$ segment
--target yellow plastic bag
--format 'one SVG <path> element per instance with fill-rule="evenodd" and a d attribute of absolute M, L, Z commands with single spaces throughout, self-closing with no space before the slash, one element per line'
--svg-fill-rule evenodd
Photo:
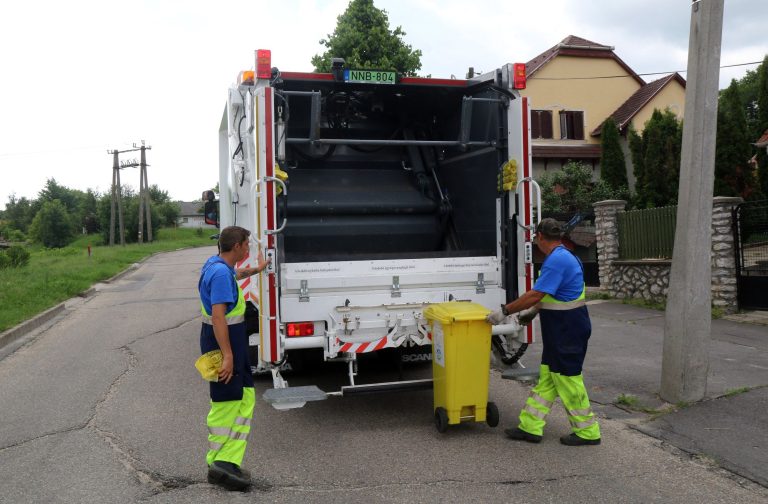
<path fill-rule="evenodd" d="M 282 170 L 279 165 L 275 162 L 275 176 L 284 182 L 288 180 L 288 173 Z M 279 195 L 283 192 L 282 186 L 278 185 L 276 194 Z"/>
<path fill-rule="evenodd" d="M 202 355 L 196 360 L 195 365 L 196 368 L 200 373 L 203 379 L 212 382 L 218 382 L 218 374 L 223 361 L 223 353 L 219 350 L 213 350 Z"/>
<path fill-rule="evenodd" d="M 499 183 L 500 191 L 508 192 L 514 189 L 517 181 L 517 161 L 514 159 L 510 159 L 503 165 L 502 173 L 499 177 Z"/>

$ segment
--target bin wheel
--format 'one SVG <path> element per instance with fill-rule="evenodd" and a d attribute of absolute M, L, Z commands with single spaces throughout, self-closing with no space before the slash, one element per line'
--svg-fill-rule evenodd
<path fill-rule="evenodd" d="M 499 411 L 497 405 L 493 402 L 487 402 L 486 418 L 486 422 L 490 427 L 494 427 L 498 426 L 500 419 Z"/>
<path fill-rule="evenodd" d="M 435 409 L 435 416 L 434 414 L 435 424 L 438 432 L 442 433 L 446 432 L 448 425 L 448 418 L 447 411 L 443 407 L 439 407 Z"/>

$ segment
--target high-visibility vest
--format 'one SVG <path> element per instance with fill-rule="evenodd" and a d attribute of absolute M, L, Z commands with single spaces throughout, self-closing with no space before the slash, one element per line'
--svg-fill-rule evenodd
<path fill-rule="evenodd" d="M 547 293 L 542 299 L 540 309 L 545 310 L 554 310 L 561 311 L 575 309 L 586 305 L 586 285 L 584 282 L 582 291 L 580 295 L 577 299 L 569 301 L 559 301 Z M 583 267 L 580 260 L 569 250 L 565 247 L 562 247 L 574 256 L 582 270 L 583 275 Z M 539 273 L 540 276 L 541 271 Z"/>
<path fill-rule="evenodd" d="M 225 315 L 225 318 L 227 325 L 232 325 L 244 322 L 245 320 L 245 316 L 246 306 L 243 292 L 236 280 L 236 277 L 233 277 L 238 289 L 238 301 L 234 308 Z M 201 300 L 201 306 L 202 322 L 205 324 L 212 325 L 212 316 L 206 310 Z"/>

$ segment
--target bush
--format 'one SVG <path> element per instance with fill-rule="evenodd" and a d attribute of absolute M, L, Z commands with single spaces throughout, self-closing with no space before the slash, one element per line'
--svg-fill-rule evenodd
<path fill-rule="evenodd" d="M 22 242 L 26 241 L 26 237 L 24 233 L 22 231 L 15 229 L 11 229 L 9 232 L 7 237 L 8 241 L 13 242 Z"/>
<path fill-rule="evenodd" d="M 0 251 L 0 270 L 10 268 L 11 266 L 11 261 L 5 251 L 1 250 Z"/>
<path fill-rule="evenodd" d="M 30 253 L 24 247 L 15 245 L 11 247 L 5 252 L 10 260 L 12 267 L 20 268 L 26 266 L 29 262 L 30 257 Z"/>
<path fill-rule="evenodd" d="M 62 202 L 58 200 L 46 201 L 35 216 L 30 227 L 30 236 L 36 241 L 42 243 L 45 247 L 52 248 L 57 248 L 66 246 L 74 238 L 74 227 L 68 211 Z"/>

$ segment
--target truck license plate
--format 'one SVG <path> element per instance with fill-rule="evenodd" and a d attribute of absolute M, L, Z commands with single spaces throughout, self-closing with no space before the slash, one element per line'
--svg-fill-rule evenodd
<path fill-rule="evenodd" d="M 392 71 L 360 70 L 354 70 L 348 69 L 344 71 L 344 78 L 345 82 L 356 83 L 387 84 L 395 84 L 396 78 L 396 72 Z"/>

